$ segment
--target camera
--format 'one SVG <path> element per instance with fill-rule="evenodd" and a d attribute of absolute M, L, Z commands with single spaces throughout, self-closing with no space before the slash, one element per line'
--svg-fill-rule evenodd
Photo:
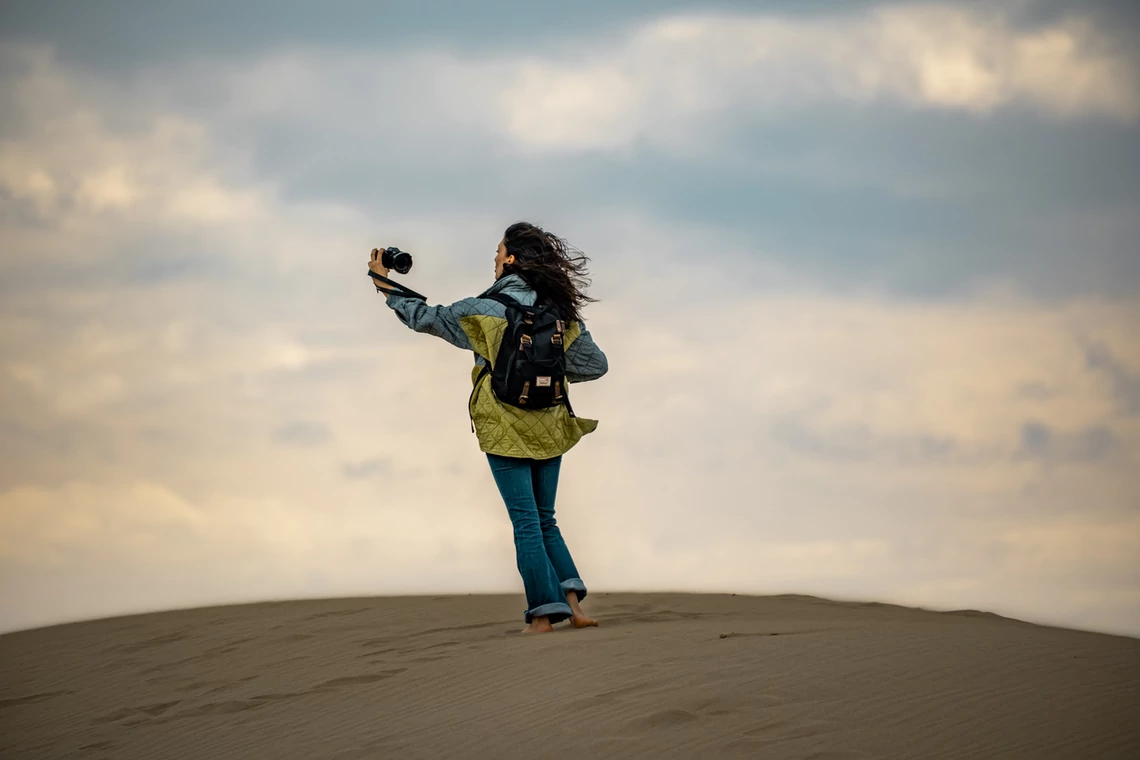
<path fill-rule="evenodd" d="M 371 261 L 375 262 L 379 254 L 379 261 L 386 269 L 395 271 L 401 274 L 406 274 L 412 267 L 413 262 L 411 254 L 396 247 L 390 247 L 383 250 L 373 248 L 371 254 Z M 387 278 L 372 270 L 370 265 L 368 272 L 373 279 L 377 292 L 383 292 L 400 296 L 422 300 L 426 302 L 427 298 L 421 294 Z M 380 282 L 384 282 L 387 287 L 382 288 Z"/>
<path fill-rule="evenodd" d="M 401 274 L 405 274 L 412 268 L 413 262 L 412 255 L 395 247 L 388 247 L 382 252 L 381 259 L 381 264 L 388 269 L 393 270 Z"/>

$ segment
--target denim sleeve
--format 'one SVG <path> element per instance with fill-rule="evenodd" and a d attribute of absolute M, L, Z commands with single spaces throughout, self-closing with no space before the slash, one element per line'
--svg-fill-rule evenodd
<path fill-rule="evenodd" d="M 401 322 L 415 331 L 436 336 L 460 348 L 472 351 L 472 346 L 466 333 L 460 325 L 459 318 L 477 313 L 476 298 L 466 298 L 447 306 L 441 305 L 429 306 L 419 299 L 389 294 L 386 298 L 387 305 L 394 311 Z"/>
<path fill-rule="evenodd" d="M 608 370 L 608 362 L 606 356 L 594 341 L 584 322 L 579 322 L 580 334 L 570 344 L 565 353 L 566 378 L 570 382 L 584 382 L 601 378 Z"/>

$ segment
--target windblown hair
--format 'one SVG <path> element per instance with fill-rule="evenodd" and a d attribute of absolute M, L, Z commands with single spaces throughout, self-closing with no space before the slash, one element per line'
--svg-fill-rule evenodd
<path fill-rule="evenodd" d="M 502 275 L 519 274 L 538 295 L 556 306 L 561 317 L 567 322 L 580 320 L 582 307 L 587 303 L 598 301 L 585 294 L 588 284 L 586 264 L 589 260 L 582 252 L 572 247 L 564 240 L 534 225 L 524 222 L 519 222 L 507 227 L 503 238 L 507 255 L 515 256 L 515 263 L 504 265 Z"/>

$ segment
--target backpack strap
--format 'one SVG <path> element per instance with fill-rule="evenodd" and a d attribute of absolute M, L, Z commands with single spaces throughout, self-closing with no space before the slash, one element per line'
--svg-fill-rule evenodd
<path fill-rule="evenodd" d="M 506 293 L 498 292 L 500 293 L 487 294 L 482 297 L 499 302 L 508 307 L 513 306 L 522 309 L 528 308 L 512 297 L 505 294 Z"/>
<path fill-rule="evenodd" d="M 485 294 L 479 297 L 494 300 L 507 306 L 514 306 L 523 310 L 539 307 L 545 305 L 553 306 L 553 302 L 546 299 L 543 295 L 536 292 L 536 299 L 533 305 L 528 306 L 523 304 L 505 293 L 500 292 L 492 294 Z"/>
<path fill-rule="evenodd" d="M 568 381 L 564 386 L 562 391 L 563 395 L 563 402 L 567 409 L 569 416 L 572 418 L 576 417 L 573 411 L 569 397 L 568 390 Z"/>

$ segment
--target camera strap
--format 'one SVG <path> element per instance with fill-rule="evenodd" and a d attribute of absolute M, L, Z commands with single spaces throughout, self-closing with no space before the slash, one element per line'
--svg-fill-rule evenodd
<path fill-rule="evenodd" d="M 379 284 L 374 282 L 378 292 L 391 293 L 398 296 L 413 298 L 426 302 L 428 298 L 408 288 L 397 282 L 393 281 L 370 270 L 369 273 L 374 280 L 380 281 L 392 286 L 392 289 L 385 288 L 381 288 Z"/>

